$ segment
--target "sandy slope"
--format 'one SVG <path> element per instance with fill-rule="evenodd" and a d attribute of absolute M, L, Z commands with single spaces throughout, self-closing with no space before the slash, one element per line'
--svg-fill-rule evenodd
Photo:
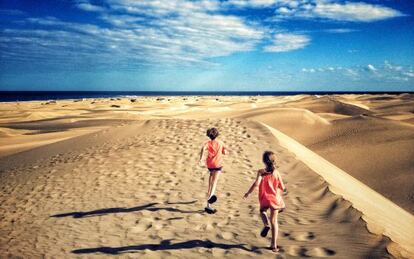
<path fill-rule="evenodd" d="M 374 233 L 383 234 L 390 238 L 398 244 L 398 247 L 389 247 L 389 249 L 404 257 L 410 257 L 414 256 L 414 241 L 412 238 L 414 235 L 414 216 L 370 188 L 364 184 L 302 145 L 286 135 L 272 128 L 265 124 L 262 124 L 267 127 L 278 140 L 281 145 L 292 152 L 303 162 L 315 172 L 323 177 L 329 185 L 329 190 L 340 195 L 346 200 L 351 202 L 353 207 L 361 212 L 369 230 Z"/>
<path fill-rule="evenodd" d="M 408 211 L 414 214 L 414 159 L 414 126 L 405 120 L 393 119 L 394 112 L 387 103 L 388 98 L 379 105 L 377 100 L 373 105 L 372 96 L 358 97 L 352 97 L 367 106 L 371 106 L 370 110 L 365 110 L 360 107 L 351 105 L 351 97 L 347 97 L 347 104 L 343 104 L 331 97 L 313 98 L 307 97 L 299 101 L 291 102 L 286 105 L 260 111 L 240 114 L 239 118 L 256 120 L 267 124 L 287 134 L 369 186 Z M 414 97 L 402 99 L 392 97 L 393 107 L 400 111 L 410 112 L 409 118 L 414 118 Z M 388 112 L 383 111 L 387 106 Z"/>
<path fill-rule="evenodd" d="M 135 122 L 94 135 L 94 141 L 72 149 L 77 139 L 60 143 L 60 155 L 39 157 L 36 163 L 26 160 L 22 153 L 18 158 L 20 166 L 14 167 L 11 159 L 7 177 L 2 171 L 2 179 L 0 243 L 2 255 L 19 255 L 25 257 L 93 257 L 103 254 L 122 254 L 127 257 L 136 258 L 143 255 L 153 258 L 170 256 L 179 258 L 210 257 L 247 257 L 272 254 L 265 248 L 270 241 L 259 237 L 260 225 L 256 196 L 245 202 L 241 197 L 255 176 L 255 170 L 260 167 L 260 153 L 267 148 L 276 151 L 280 162 L 280 169 L 289 187 L 289 193 L 285 198 L 288 209 L 281 216 L 280 244 L 282 248 L 281 257 L 298 257 L 302 256 L 348 258 L 378 258 L 389 257 L 385 249 L 389 241 L 385 238 L 368 232 L 359 212 L 353 209 L 348 202 L 329 192 L 324 181 L 277 143 L 269 131 L 257 123 L 225 119 L 221 120 L 158 120 L 141 123 Z M 203 214 L 206 183 L 206 170 L 196 165 L 198 148 L 204 139 L 204 129 L 212 125 L 218 125 L 232 153 L 226 159 L 226 169 L 220 181 L 216 216 Z M 35 151 L 39 153 L 53 148 L 53 144 Z"/>

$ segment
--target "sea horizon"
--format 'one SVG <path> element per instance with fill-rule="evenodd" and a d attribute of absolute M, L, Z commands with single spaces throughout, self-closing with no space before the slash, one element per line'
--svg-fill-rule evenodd
<path fill-rule="evenodd" d="M 342 94 L 395 94 L 414 93 L 413 91 L 0 91 L 0 102 L 31 101 L 79 99 L 108 98 L 133 98 L 151 96 L 285 96 L 305 94 L 308 95 L 319 95 Z"/>

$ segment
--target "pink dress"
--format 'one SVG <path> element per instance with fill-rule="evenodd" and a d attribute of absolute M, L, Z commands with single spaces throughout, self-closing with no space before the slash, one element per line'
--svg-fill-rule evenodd
<path fill-rule="evenodd" d="M 278 177 L 274 175 L 270 172 L 266 172 L 265 170 L 260 170 L 261 174 L 261 180 L 259 186 L 259 196 L 260 210 L 266 210 L 269 208 L 277 209 L 281 209 L 285 208 L 285 204 L 282 198 L 282 191 L 283 193 L 282 185 Z"/>

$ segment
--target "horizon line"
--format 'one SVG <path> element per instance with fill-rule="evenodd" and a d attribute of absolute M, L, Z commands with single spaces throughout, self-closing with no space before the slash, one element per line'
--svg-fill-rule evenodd
<path fill-rule="evenodd" d="M 414 91 L 408 90 L 409 91 L 400 90 L 390 91 L 386 90 L 370 91 L 344 90 L 339 91 L 335 90 L 299 90 L 279 90 L 281 91 L 266 90 L 262 91 L 246 90 L 234 91 L 236 90 L 222 91 L 220 90 L 216 91 L 194 90 L 186 90 L 180 91 L 172 90 L 0 90 L 0 93 L 7 93 L 14 92 L 12 93 L 29 92 L 36 93 L 67 92 L 74 92 L 97 93 L 120 93 L 118 92 L 126 93 L 130 92 L 131 93 L 414 93 Z"/>

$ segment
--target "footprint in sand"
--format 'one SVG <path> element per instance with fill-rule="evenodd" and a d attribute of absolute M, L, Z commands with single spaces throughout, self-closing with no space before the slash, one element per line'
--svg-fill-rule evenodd
<path fill-rule="evenodd" d="M 298 206 L 302 206 L 304 203 L 302 198 L 297 196 L 295 197 L 290 197 L 289 199 L 292 203 L 293 205 Z"/>
<path fill-rule="evenodd" d="M 296 223 L 300 225 L 307 225 L 312 224 L 316 222 L 315 220 L 309 220 L 304 218 L 300 218 L 300 217 L 298 218 L 293 218 L 293 219 L 295 222 Z"/>
<path fill-rule="evenodd" d="M 298 241 L 307 241 L 314 240 L 316 237 L 314 233 L 312 232 L 285 232 L 281 235 L 285 236 L 283 237 L 287 237 L 291 240 Z"/>
<path fill-rule="evenodd" d="M 295 245 L 291 246 L 287 249 L 287 254 L 292 256 L 307 257 L 327 257 L 335 255 L 336 253 L 334 250 L 322 247 L 307 248 L 303 246 L 293 246 Z"/>
<path fill-rule="evenodd" d="M 284 222 L 291 225 L 307 225 L 312 224 L 316 222 L 315 220 L 308 220 L 304 218 L 300 217 L 297 217 L 293 215 L 285 214 L 284 217 Z"/>
<path fill-rule="evenodd" d="M 312 257 L 326 257 L 333 256 L 337 253 L 334 250 L 322 247 L 315 247 L 310 250 L 308 254 Z"/>
<path fill-rule="evenodd" d="M 234 240 L 234 239 L 237 235 L 237 234 L 230 232 L 222 232 L 218 234 L 217 233 L 217 237 L 225 240 Z"/>

